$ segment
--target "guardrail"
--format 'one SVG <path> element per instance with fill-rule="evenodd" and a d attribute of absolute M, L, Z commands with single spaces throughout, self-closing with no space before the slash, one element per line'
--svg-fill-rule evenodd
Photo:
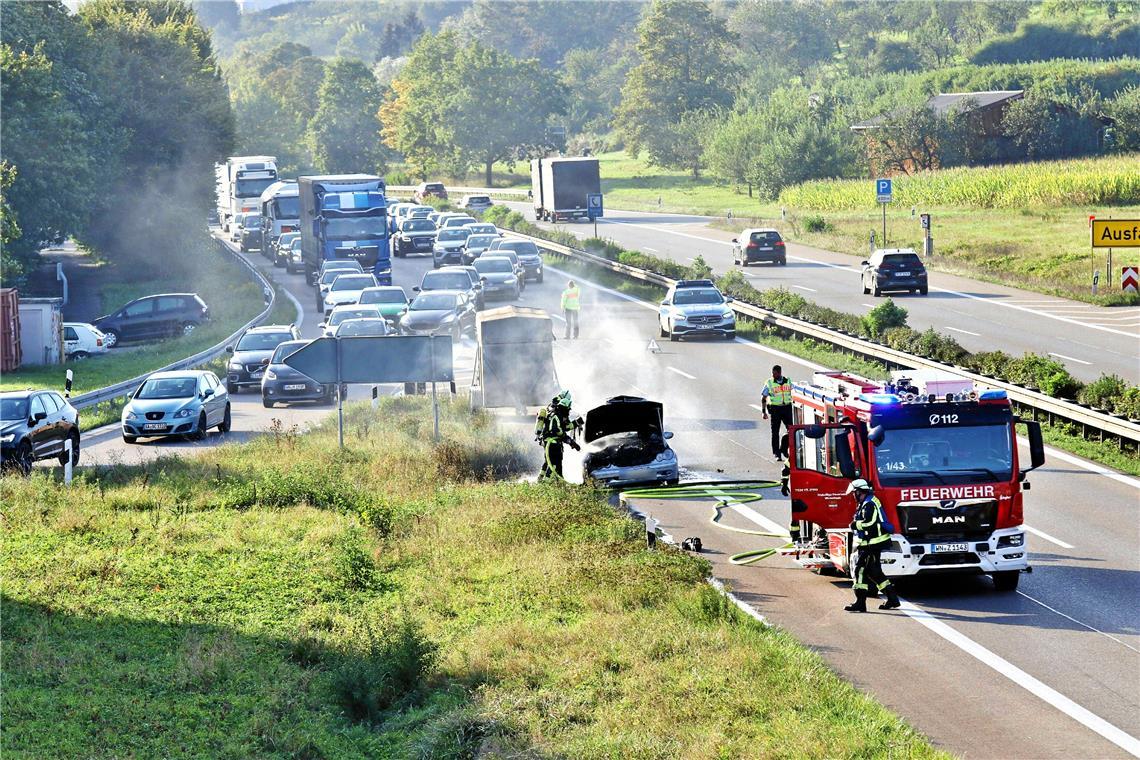
<path fill-rule="evenodd" d="M 258 324 L 268 316 L 274 307 L 276 299 L 276 292 L 272 285 L 263 274 L 243 257 L 215 238 L 215 240 L 225 253 L 234 258 L 250 271 L 268 296 L 268 303 L 264 310 L 234 333 L 218 344 L 197 354 L 122 382 L 70 398 L 71 405 L 79 409 L 85 408 L 126 395 L 134 391 L 151 373 L 162 371 L 174 371 L 187 369 L 212 360 L 223 353 L 226 346 L 231 344 L 250 328 Z"/>
<path fill-rule="evenodd" d="M 528 190 L 515 188 L 486 188 L 455 186 L 448 186 L 449 194 L 455 193 L 464 194 L 480 194 L 507 200 L 525 200 L 528 196 Z M 394 193 L 413 192 L 418 186 L 388 185 L 387 190 Z"/>
<path fill-rule="evenodd" d="M 1057 419 L 1081 426 L 1087 436 L 1094 433 L 1101 438 L 1108 437 L 1117 439 L 1121 446 L 1128 440 L 1140 448 L 1140 424 L 995 378 L 977 373 L 965 368 L 902 352 L 885 345 L 826 326 L 783 315 L 756 305 L 734 300 L 731 306 L 735 312 L 772 327 L 829 344 L 847 352 L 884 363 L 890 368 L 909 369 L 934 369 L 951 372 L 980 384 L 1005 391 L 1014 406 L 1029 411 L 1035 420 L 1040 416 L 1051 423 Z M 659 274 L 624 264 L 544 239 L 509 231 L 509 235 L 532 241 L 541 248 L 563 256 L 597 266 L 633 279 L 667 288 L 675 281 Z"/>

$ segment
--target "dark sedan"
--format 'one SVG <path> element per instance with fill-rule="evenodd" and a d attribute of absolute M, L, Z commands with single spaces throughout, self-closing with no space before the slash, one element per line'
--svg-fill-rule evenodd
<path fill-rule="evenodd" d="M 310 342 L 305 340 L 291 340 L 277 346 L 266 369 L 261 385 L 263 404 L 266 408 L 271 408 L 277 403 L 289 403 L 301 401 L 312 401 L 331 404 L 335 397 L 335 384 L 321 384 L 284 363 L 285 358 Z"/>
<path fill-rule="evenodd" d="M 524 272 L 524 284 L 526 279 L 532 279 L 539 283 L 543 283 L 543 263 L 540 252 L 536 244 L 530 241 L 498 239 L 491 244 L 486 253 L 493 253 L 497 254 L 501 251 L 511 251 L 516 255 L 519 263 L 522 267 Z"/>
<path fill-rule="evenodd" d="M 474 330 L 476 318 L 476 311 L 472 302 L 465 291 L 453 290 L 436 290 L 419 294 L 411 303 L 408 311 L 400 321 L 400 331 L 406 335 L 426 335 L 451 333 L 453 339 L 458 340 L 465 331 Z"/>
<path fill-rule="evenodd" d="M 36 460 L 58 458 L 61 465 L 66 464 L 66 441 L 71 440 L 72 464 L 78 464 L 80 447 L 79 412 L 56 391 L 28 391 L 3 392 L 0 396 L 0 460 L 5 468 L 12 467 L 24 474 L 29 473 Z"/>
<path fill-rule="evenodd" d="M 228 364 L 226 385 L 228 393 L 235 394 L 243 387 L 259 387 L 266 367 L 274 351 L 281 343 L 299 338 L 299 331 L 293 325 L 277 325 L 250 328 L 239 340 L 235 346 L 227 346 L 227 352 L 231 354 Z"/>
<path fill-rule="evenodd" d="M 473 265 L 484 283 L 484 293 L 487 298 L 498 296 L 514 300 L 518 300 L 520 296 L 520 286 L 519 279 L 511 262 L 507 257 L 487 254 L 476 259 Z"/>

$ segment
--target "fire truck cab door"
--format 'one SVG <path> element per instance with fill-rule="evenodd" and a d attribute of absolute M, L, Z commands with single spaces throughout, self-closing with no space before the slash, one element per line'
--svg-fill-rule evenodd
<path fill-rule="evenodd" d="M 842 424 L 807 424 L 791 426 L 789 437 L 789 485 L 793 520 L 807 521 L 828 529 L 849 527 L 855 508 L 854 496 L 844 494 L 851 480 L 862 476 L 864 469 L 859 447 L 854 445 L 855 435 L 851 426 Z"/>

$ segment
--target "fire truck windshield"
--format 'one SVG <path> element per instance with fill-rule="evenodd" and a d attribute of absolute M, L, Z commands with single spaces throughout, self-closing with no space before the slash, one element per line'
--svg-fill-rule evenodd
<path fill-rule="evenodd" d="M 1011 431 L 1007 424 L 908 428 L 888 429 L 881 444 L 873 450 L 880 485 L 889 486 L 1009 481 L 1012 477 L 1012 446 Z"/>

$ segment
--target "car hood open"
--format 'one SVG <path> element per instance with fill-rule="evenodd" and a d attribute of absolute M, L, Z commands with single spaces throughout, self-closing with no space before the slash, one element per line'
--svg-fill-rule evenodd
<path fill-rule="evenodd" d="M 589 411 L 586 416 L 583 436 L 585 441 L 589 443 L 610 435 L 625 433 L 635 433 L 640 437 L 647 438 L 651 435 L 663 436 L 663 408 L 661 403 L 631 396 L 618 396 L 610 399 L 604 404 Z"/>

